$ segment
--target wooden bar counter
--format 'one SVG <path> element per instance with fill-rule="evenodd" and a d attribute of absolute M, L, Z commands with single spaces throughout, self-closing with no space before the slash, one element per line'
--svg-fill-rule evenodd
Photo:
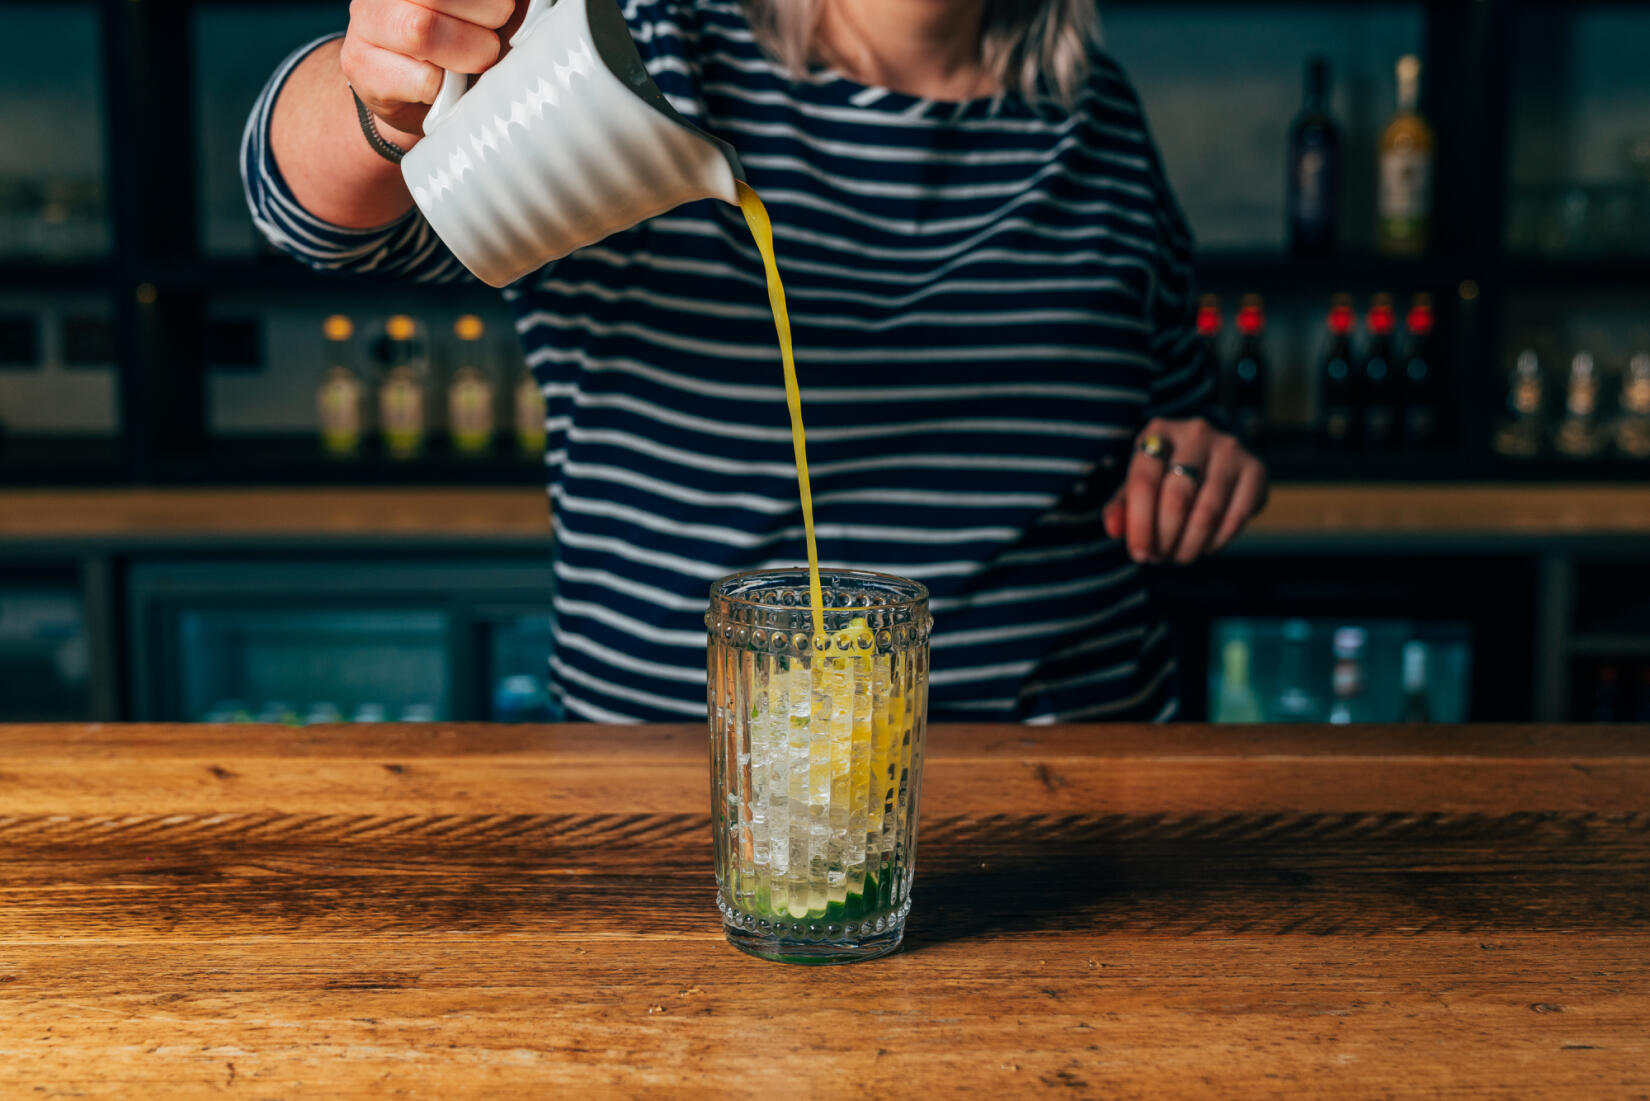
<path fill-rule="evenodd" d="M 413 727 L 0 727 L 0 1098 L 751 1096 L 782 1097 L 1644 1097 L 1650 1090 L 1650 728 L 939 727 L 930 732 L 914 909 L 904 950 L 880 961 L 840 968 L 799 968 L 750 959 L 724 944 L 713 899 L 704 736 L 700 728 L 417 726 Z"/>

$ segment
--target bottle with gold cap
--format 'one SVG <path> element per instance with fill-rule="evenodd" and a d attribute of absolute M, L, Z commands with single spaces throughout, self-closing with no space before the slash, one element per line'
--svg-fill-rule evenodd
<path fill-rule="evenodd" d="M 457 361 L 448 386 L 448 426 L 454 453 L 467 457 L 481 457 L 490 453 L 494 443 L 496 390 L 492 374 L 485 362 L 485 325 L 480 317 L 466 314 L 457 320 L 454 332 L 458 342 Z"/>
<path fill-rule="evenodd" d="M 1619 397 L 1620 415 L 1616 425 L 1616 446 L 1620 456 L 1640 460 L 1650 459 L 1650 351 L 1644 351 L 1631 356 L 1621 384 Z"/>
<path fill-rule="evenodd" d="M 1509 417 L 1498 428 L 1493 440 L 1494 449 L 1505 457 L 1528 458 L 1538 455 L 1542 448 L 1545 429 L 1545 411 L 1547 406 L 1546 381 L 1536 349 L 1527 348 L 1519 353 L 1509 387 L 1508 403 Z"/>
<path fill-rule="evenodd" d="M 523 361 L 518 375 L 513 397 L 515 434 L 518 453 L 523 459 L 542 460 L 546 443 L 546 408 L 540 385 L 527 364 Z"/>
<path fill-rule="evenodd" d="M 1587 351 L 1579 351 L 1573 356 L 1566 392 L 1565 411 L 1555 435 L 1555 445 L 1560 454 L 1573 458 L 1591 458 L 1599 454 L 1606 442 L 1599 420 L 1599 398 L 1600 380 L 1593 355 Z"/>
<path fill-rule="evenodd" d="M 324 346 L 323 373 L 317 388 L 316 401 L 319 436 L 323 452 L 338 459 L 358 456 L 364 432 L 364 401 L 366 388 L 355 364 L 352 320 L 346 316 L 334 315 L 325 319 L 323 326 Z"/>
<path fill-rule="evenodd" d="M 386 452 L 392 459 L 405 460 L 416 458 L 423 453 L 428 431 L 428 338 L 423 326 L 407 315 L 395 315 L 386 320 L 381 350 L 384 368 L 378 391 L 380 428 Z"/>

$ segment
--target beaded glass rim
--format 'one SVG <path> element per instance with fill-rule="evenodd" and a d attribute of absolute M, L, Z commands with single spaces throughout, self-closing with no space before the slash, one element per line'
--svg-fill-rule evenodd
<path fill-rule="evenodd" d="M 774 607 L 774 600 L 761 600 L 762 593 L 777 594 L 782 588 L 807 590 L 809 582 L 808 571 L 800 566 L 783 568 L 746 570 L 715 581 L 710 590 L 711 601 L 733 606 L 766 610 Z M 821 569 L 821 588 L 828 596 L 833 588 L 832 579 L 872 584 L 905 594 L 902 598 L 863 603 L 855 601 L 846 605 L 826 604 L 827 610 L 863 612 L 909 610 L 925 607 L 929 597 L 928 589 L 919 582 L 891 574 L 865 570 L 845 569 Z M 774 581 L 774 586 L 737 592 L 740 587 L 758 579 Z"/>

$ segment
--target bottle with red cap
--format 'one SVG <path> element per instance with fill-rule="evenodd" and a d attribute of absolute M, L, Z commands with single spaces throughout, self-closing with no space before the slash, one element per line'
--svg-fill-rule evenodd
<path fill-rule="evenodd" d="M 1263 301 L 1259 295 L 1251 294 L 1243 296 L 1236 319 L 1240 343 L 1226 375 L 1226 406 L 1238 437 L 1248 442 L 1255 442 L 1263 436 L 1266 428 L 1269 366 L 1264 345 L 1264 337 L 1266 321 Z"/>
<path fill-rule="evenodd" d="M 1332 300 L 1328 321 L 1328 338 L 1318 369 L 1319 399 L 1322 437 L 1326 446 L 1335 449 L 1349 448 L 1355 442 L 1358 426 L 1357 378 L 1354 373 L 1352 336 L 1356 321 L 1350 296 L 1338 293 Z"/>
<path fill-rule="evenodd" d="M 1363 443 L 1370 449 L 1385 449 L 1395 442 L 1397 415 L 1397 357 L 1395 345 L 1396 316 L 1391 295 L 1379 294 L 1374 297 L 1367 318 L 1368 343 L 1359 374 L 1359 394 L 1362 416 Z"/>
<path fill-rule="evenodd" d="M 1211 294 L 1205 294 L 1200 297 L 1196 318 L 1196 329 L 1203 350 L 1205 369 L 1214 373 L 1217 378 L 1222 377 L 1223 362 L 1221 351 L 1224 322 L 1218 296 Z"/>
<path fill-rule="evenodd" d="M 1434 320 L 1432 297 L 1427 294 L 1418 294 L 1413 297 L 1406 319 L 1408 339 L 1398 382 L 1402 409 L 1402 437 L 1407 447 L 1422 449 L 1432 446 L 1437 440 L 1440 403 L 1439 386 L 1432 339 Z"/>

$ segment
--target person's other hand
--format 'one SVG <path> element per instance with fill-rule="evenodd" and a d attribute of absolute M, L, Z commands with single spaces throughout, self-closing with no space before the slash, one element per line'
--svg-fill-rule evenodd
<path fill-rule="evenodd" d="M 1131 557 L 1140 562 L 1185 564 L 1223 548 L 1266 503 L 1268 481 L 1265 466 L 1233 437 L 1200 418 L 1184 420 L 1153 419 L 1137 439 L 1148 445 L 1153 438 L 1161 442 L 1161 455 L 1149 453 L 1157 448 L 1136 446 L 1125 481 L 1101 512 L 1105 530 L 1112 538 L 1125 539 Z"/>
<path fill-rule="evenodd" d="M 441 88 L 444 70 L 473 74 L 484 72 L 501 58 L 503 45 L 524 16 L 528 0 L 351 0 L 349 25 L 338 57 L 345 77 L 374 116 L 397 132 L 419 135 L 424 118 Z"/>

